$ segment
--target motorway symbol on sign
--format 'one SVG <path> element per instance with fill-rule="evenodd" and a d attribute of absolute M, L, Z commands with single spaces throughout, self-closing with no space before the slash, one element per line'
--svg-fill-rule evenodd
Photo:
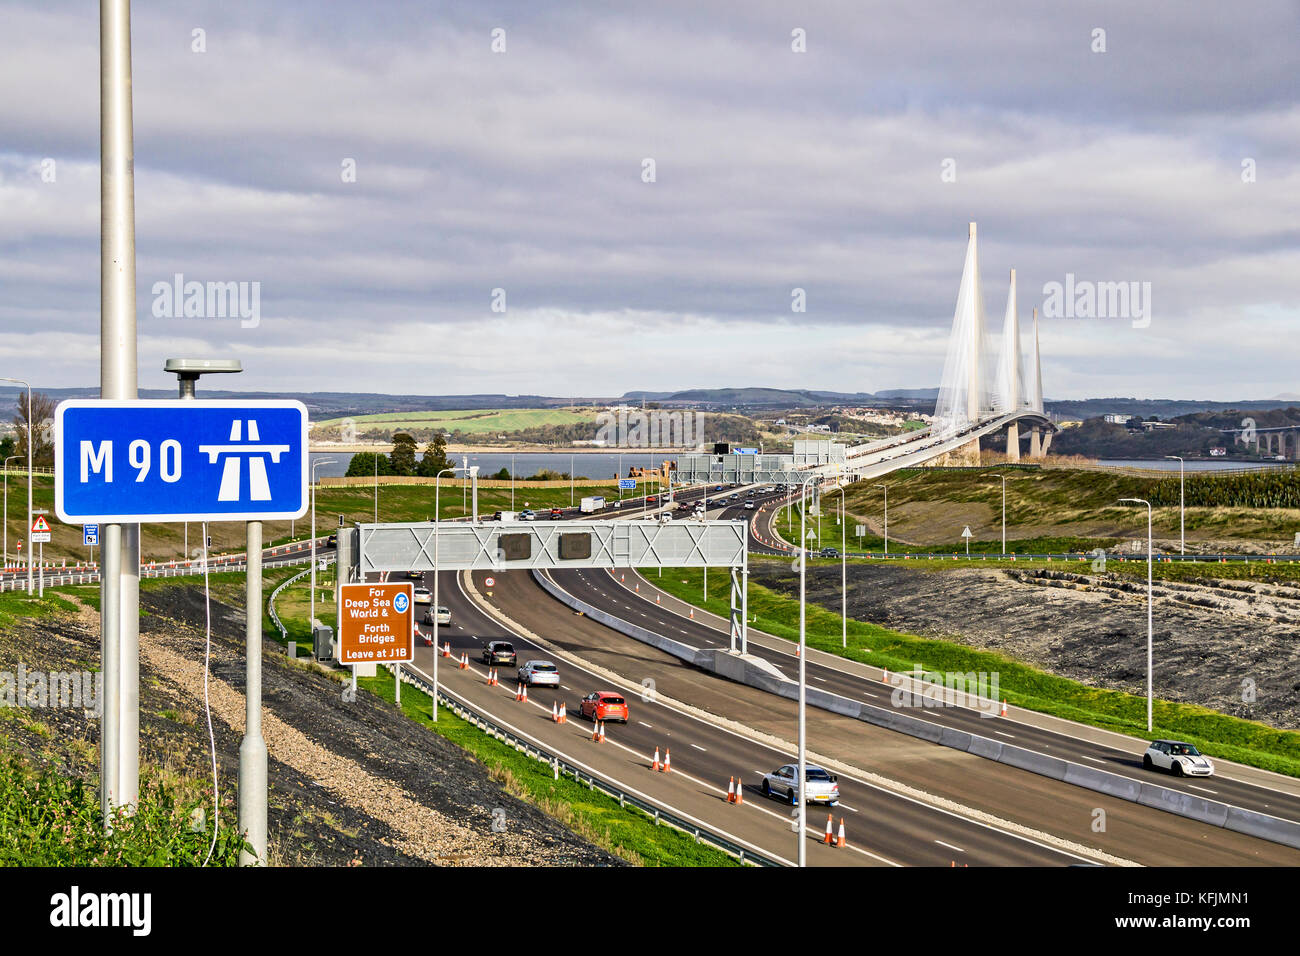
<path fill-rule="evenodd" d="M 415 623 L 413 611 L 413 583 L 409 582 L 346 584 L 340 586 L 342 611 L 339 634 L 339 663 L 344 664 L 407 662 L 413 660 Z"/>
<path fill-rule="evenodd" d="M 267 520 L 300 518 L 307 510 L 307 411 L 297 401 L 197 401 L 175 400 L 123 401 L 69 400 L 59 404 L 55 417 L 56 473 L 56 511 L 64 522 L 135 523 L 139 522 Z"/>
<path fill-rule="evenodd" d="M 83 544 L 89 547 L 98 545 L 99 524 L 83 524 Z"/>

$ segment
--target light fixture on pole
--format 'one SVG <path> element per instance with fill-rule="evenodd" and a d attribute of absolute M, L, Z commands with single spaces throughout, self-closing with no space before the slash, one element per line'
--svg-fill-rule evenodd
<path fill-rule="evenodd" d="M 30 383 L 14 378 L 0 377 L 0 381 L 6 381 L 24 386 L 27 390 L 26 414 L 27 418 L 26 433 L 26 451 L 28 463 L 28 469 L 27 538 L 28 558 L 27 567 L 27 593 L 30 597 L 33 592 L 33 552 L 31 538 L 31 532 L 33 508 L 32 482 L 33 466 L 34 428 L 31 388 Z"/>
<path fill-rule="evenodd" d="M 309 627 L 314 628 L 315 624 L 314 609 L 316 590 L 317 548 L 316 521 L 316 477 L 315 470 L 320 464 L 336 463 L 337 459 L 320 459 L 311 463 L 312 482 L 311 493 L 311 572 L 310 589 L 311 593 L 309 619 Z"/>
<path fill-rule="evenodd" d="M 884 490 L 884 553 L 887 557 L 888 551 L 888 508 L 887 495 L 888 485 L 884 484 L 877 484 L 874 486 Z"/>
<path fill-rule="evenodd" d="M 8 462 L 12 460 L 17 460 L 22 458 L 21 454 L 5 458 L 3 467 L 5 484 L 4 493 L 4 541 L 3 548 L 5 569 L 8 570 L 7 533 L 7 506 L 8 476 Z"/>
<path fill-rule="evenodd" d="M 806 867 L 806 833 L 807 827 L 806 804 L 806 703 L 806 568 L 807 559 L 806 536 L 806 500 L 808 485 L 820 477 L 815 474 L 805 479 L 801 488 L 801 529 L 799 559 L 800 585 L 798 692 L 797 783 L 798 803 L 798 846 L 797 861 L 799 867 Z"/>
<path fill-rule="evenodd" d="M 1148 512 L 1148 577 L 1147 600 L 1148 622 L 1147 649 L 1147 732 L 1152 733 L 1153 687 L 1153 599 L 1152 574 L 1153 554 L 1152 525 L 1152 508 L 1150 502 L 1140 498 L 1121 498 L 1122 502 L 1145 504 Z"/>
<path fill-rule="evenodd" d="M 1180 463 L 1180 555 L 1185 555 L 1185 492 L 1184 469 L 1184 460 L 1181 456 L 1171 455 L 1166 455 L 1166 459 L 1177 459 Z"/>
<path fill-rule="evenodd" d="M 434 552 L 434 560 L 433 564 L 434 582 L 432 610 L 434 637 L 433 674 L 432 705 L 432 720 L 437 721 L 438 709 L 437 693 L 438 689 L 438 657 L 437 648 L 439 633 L 438 617 L 440 612 L 439 595 L 439 545 L 440 509 L 440 480 L 443 474 L 455 475 L 460 468 L 453 466 L 441 470 L 435 475 Z"/>

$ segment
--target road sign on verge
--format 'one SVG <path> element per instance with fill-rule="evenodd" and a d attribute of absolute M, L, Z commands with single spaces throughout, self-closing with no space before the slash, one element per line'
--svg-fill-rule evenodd
<path fill-rule="evenodd" d="M 98 546 L 99 528 L 99 524 L 83 524 L 83 545 L 89 547 Z"/>
<path fill-rule="evenodd" d="M 636 479 L 619 478 L 619 490 L 634 490 L 636 487 Z"/>
<path fill-rule="evenodd" d="M 343 584 L 340 589 L 342 606 L 339 635 L 339 663 L 344 664 L 409 662 L 413 660 L 414 642 L 414 616 L 413 583 L 407 582 Z"/>
<path fill-rule="evenodd" d="M 166 400 L 121 401 L 69 400 L 58 404 L 55 420 L 56 474 L 56 511 L 63 522 L 135 523 L 139 522 L 287 520 L 300 517 L 307 511 L 307 410 L 300 402 L 279 400 L 255 401 L 219 400 L 206 401 Z"/>
<path fill-rule="evenodd" d="M 495 584 L 495 579 L 489 576 L 485 580 L 485 585 L 488 587 L 493 587 Z"/>
<path fill-rule="evenodd" d="M 44 515 L 37 515 L 33 523 L 31 530 L 31 541 L 34 543 L 51 543 L 51 531 L 50 527 L 45 519 Z"/>

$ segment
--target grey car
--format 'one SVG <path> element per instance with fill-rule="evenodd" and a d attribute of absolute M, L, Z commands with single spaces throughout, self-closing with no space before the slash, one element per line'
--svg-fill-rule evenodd
<path fill-rule="evenodd" d="M 812 765 L 806 765 L 805 770 L 809 803 L 836 806 L 839 801 L 838 777 L 819 767 Z M 760 786 L 762 793 L 766 796 L 774 796 L 785 799 L 792 805 L 798 804 L 797 764 L 787 764 L 765 775 Z"/>
<path fill-rule="evenodd" d="M 520 682 L 528 686 L 559 686 L 560 680 L 557 666 L 552 661 L 538 660 L 530 660 L 518 669 L 518 677 Z"/>

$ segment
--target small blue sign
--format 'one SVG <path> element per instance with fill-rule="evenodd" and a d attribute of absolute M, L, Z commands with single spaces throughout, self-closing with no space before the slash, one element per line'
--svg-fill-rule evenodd
<path fill-rule="evenodd" d="M 407 611 L 410 601 L 407 594 L 403 592 L 399 592 L 394 599 L 394 608 L 399 614 L 403 614 Z"/>
<path fill-rule="evenodd" d="M 99 524 L 83 524 L 83 545 L 89 547 L 98 546 L 99 528 Z"/>
<path fill-rule="evenodd" d="M 619 490 L 634 490 L 636 487 L 636 479 L 627 479 L 621 478 L 619 481 Z"/>
<path fill-rule="evenodd" d="M 307 510 L 307 409 L 297 401 L 179 400 L 111 401 L 70 399 L 59 404 L 55 419 L 56 478 L 55 503 L 60 520 L 71 523 L 114 523 L 299 519 Z"/>

